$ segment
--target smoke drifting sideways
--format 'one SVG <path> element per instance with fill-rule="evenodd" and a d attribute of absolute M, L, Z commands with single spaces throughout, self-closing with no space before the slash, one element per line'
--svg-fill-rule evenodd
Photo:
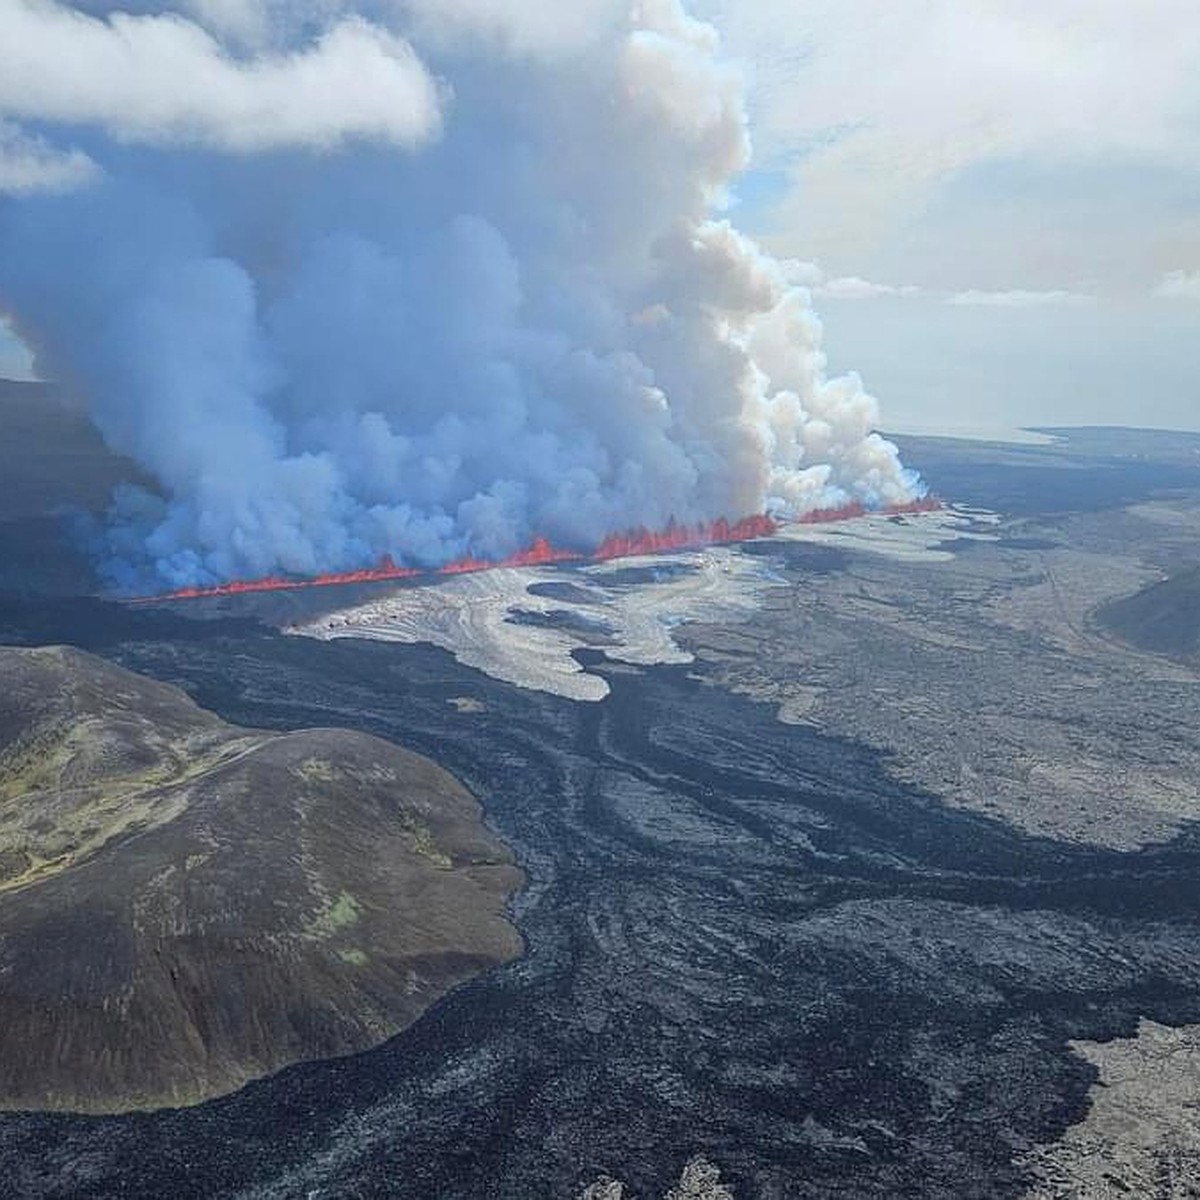
<path fill-rule="evenodd" d="M 0 43 L 0 126 L 45 168 L 0 196 L 0 306 L 33 349 L 40 372 L 83 393 L 109 447 L 138 461 L 161 486 L 120 490 L 98 541 L 107 585 L 129 593 L 360 569 L 382 561 L 431 569 L 459 559 L 504 560 L 542 538 L 586 553 L 620 530 L 909 503 L 924 489 L 875 429 L 878 410 L 855 376 L 827 379 L 819 323 L 804 291 L 721 214 L 750 153 L 741 75 L 721 58 L 717 34 L 671 0 L 583 0 L 564 17 L 528 0 L 382 0 L 354 8 L 195 0 L 174 11 L 5 0 Z M 13 12 L 25 21 L 16 40 L 3 31 Z"/>

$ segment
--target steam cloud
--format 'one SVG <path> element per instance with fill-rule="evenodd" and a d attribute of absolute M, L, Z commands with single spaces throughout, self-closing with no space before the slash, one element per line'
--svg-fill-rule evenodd
<path fill-rule="evenodd" d="M 874 428 L 877 407 L 855 378 L 826 379 L 820 326 L 803 291 L 719 213 L 749 154 L 740 75 L 720 60 L 716 33 L 669 0 L 584 0 L 567 7 L 522 0 L 380 0 L 359 11 L 252 0 L 191 0 L 174 12 L 107 12 L 103 5 L 0 0 L 0 192 L 0 303 L 36 352 L 42 372 L 78 386 L 110 446 L 138 460 L 161 484 L 161 496 L 127 488 L 115 500 L 106 536 L 107 576 L 118 588 L 173 587 L 261 575 L 351 569 L 381 558 L 432 566 L 464 554 L 502 558 L 540 534 L 581 549 L 629 527 L 910 500 L 920 485 Z"/>

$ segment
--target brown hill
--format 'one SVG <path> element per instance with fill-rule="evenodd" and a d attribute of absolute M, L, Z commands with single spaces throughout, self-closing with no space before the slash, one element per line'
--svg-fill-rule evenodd
<path fill-rule="evenodd" d="M 454 985 L 520 952 L 519 936 L 503 917 L 504 902 L 521 881 L 508 851 L 481 825 L 479 805 L 453 778 L 428 760 L 366 735 L 334 729 L 278 734 L 231 727 L 193 704 L 183 693 L 73 649 L 0 649 L 0 1062 L 0 1107 L 111 1111 L 198 1102 L 293 1062 L 362 1050 L 399 1031 Z"/>

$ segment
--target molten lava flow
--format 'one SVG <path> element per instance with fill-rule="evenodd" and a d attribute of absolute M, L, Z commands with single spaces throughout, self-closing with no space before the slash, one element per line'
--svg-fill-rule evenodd
<path fill-rule="evenodd" d="M 530 546 L 500 560 L 486 560 L 469 557 L 456 560 L 432 571 L 431 574 L 450 576 L 472 573 L 491 569 L 524 567 L 546 565 L 582 560 L 587 557 L 577 552 L 555 547 L 547 538 L 538 536 Z"/>
<path fill-rule="evenodd" d="M 710 523 L 688 526 L 671 521 L 666 528 L 656 532 L 640 529 L 607 537 L 589 557 L 596 561 L 607 561 L 617 558 L 664 553 L 709 545 L 751 540 L 772 536 L 779 529 L 775 520 L 767 516 L 753 516 L 732 523 L 722 518 Z"/>
<path fill-rule="evenodd" d="M 690 526 L 672 521 L 662 530 L 652 531 L 642 528 L 608 536 L 590 555 L 554 546 L 547 538 L 538 536 L 529 546 L 499 561 L 465 557 L 431 570 L 397 565 L 389 556 L 374 567 L 305 577 L 272 576 L 205 586 L 193 586 L 158 595 L 137 598 L 133 603 L 152 603 L 351 584 L 374 583 L 466 574 L 492 569 L 537 566 L 574 562 L 603 561 L 768 538 L 777 532 L 781 524 L 768 515 L 757 515 L 730 522 L 723 518 Z M 858 502 L 840 508 L 815 510 L 795 520 L 801 524 L 829 523 L 865 516 L 870 510 Z M 943 504 L 933 496 L 877 510 L 888 516 L 937 511 Z"/>
<path fill-rule="evenodd" d="M 326 586 L 405 580 L 420 577 L 427 573 L 417 568 L 397 566 L 390 556 L 386 556 L 374 567 L 308 577 L 292 577 L 270 576 L 249 580 L 236 580 L 221 584 L 187 587 L 156 596 L 140 597 L 133 602 L 148 602 L 218 597 Z"/>

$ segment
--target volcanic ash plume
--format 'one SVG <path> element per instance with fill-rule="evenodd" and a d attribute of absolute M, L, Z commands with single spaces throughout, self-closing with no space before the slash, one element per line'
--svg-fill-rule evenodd
<path fill-rule="evenodd" d="M 719 56 L 716 33 L 667 0 L 636 5 L 590 0 L 569 9 L 510 0 L 386 0 L 356 13 L 342 6 L 182 0 L 177 11 L 123 13 L 44 0 L 5 0 L 0 15 L 0 230 L 0 303 L 35 350 L 41 370 L 83 392 L 110 447 L 137 459 L 161 487 L 117 495 L 105 536 L 106 573 L 116 587 L 147 589 L 367 567 L 384 559 L 426 568 L 463 557 L 502 560 L 542 537 L 586 552 L 623 530 L 911 501 L 920 486 L 874 429 L 877 409 L 855 378 L 825 379 L 820 326 L 803 292 L 720 214 L 749 151 L 740 78 Z"/>

